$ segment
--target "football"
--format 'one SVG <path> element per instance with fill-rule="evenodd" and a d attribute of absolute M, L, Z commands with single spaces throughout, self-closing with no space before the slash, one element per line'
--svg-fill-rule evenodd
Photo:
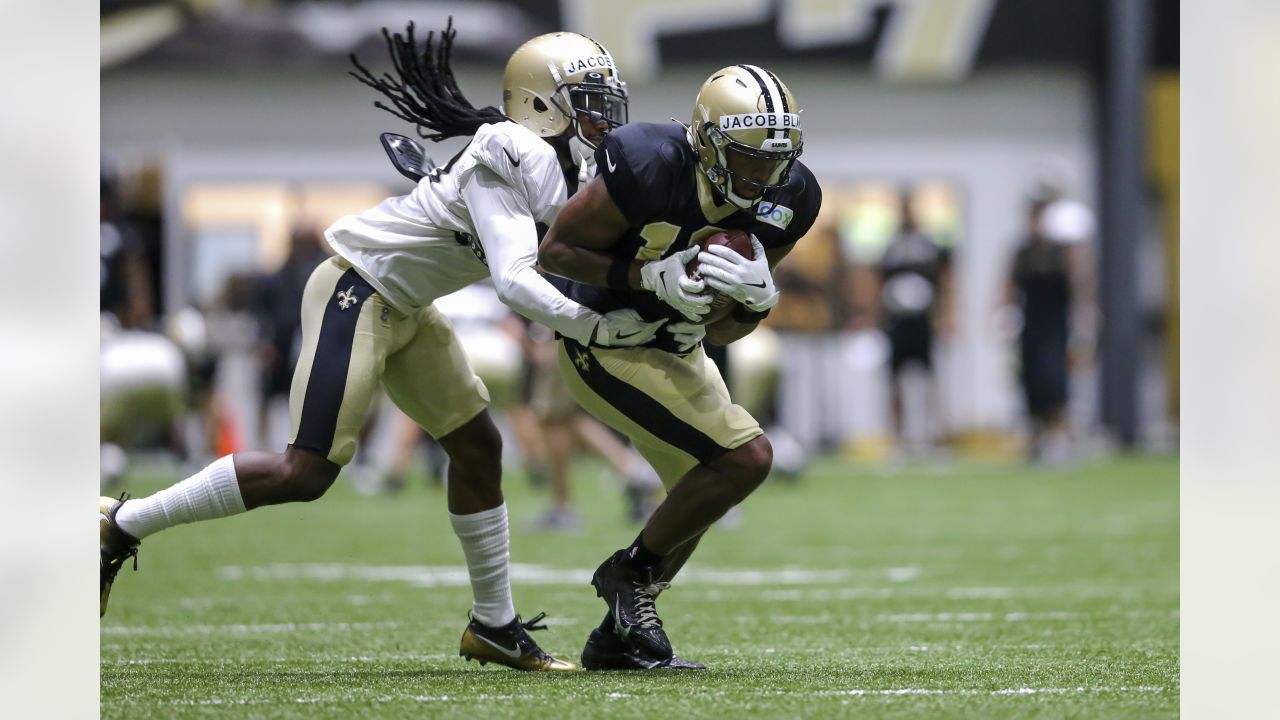
<path fill-rule="evenodd" d="M 754 252 L 751 242 L 750 234 L 741 230 L 728 230 L 709 235 L 700 241 L 699 245 L 703 250 L 712 245 L 721 245 L 729 247 L 742 256 L 748 258 L 753 257 Z M 731 313 L 736 303 L 733 299 L 708 288 L 705 292 L 713 294 L 714 298 L 710 311 L 703 320 L 703 324 L 711 324 L 722 319 Z M 698 259 L 696 257 L 686 265 L 686 273 L 691 277 L 700 278 Z"/>

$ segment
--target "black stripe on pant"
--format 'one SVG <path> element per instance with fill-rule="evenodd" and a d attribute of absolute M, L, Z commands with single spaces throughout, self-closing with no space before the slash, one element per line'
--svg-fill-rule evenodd
<path fill-rule="evenodd" d="M 659 402 L 639 389 L 615 377 L 602 367 L 590 349 L 567 337 L 563 341 L 576 371 L 588 387 L 622 414 L 665 443 L 676 447 L 694 457 L 704 464 L 708 464 L 730 450 L 717 443 L 710 437 L 674 414 Z M 581 364 L 579 358 L 586 358 Z"/>
<path fill-rule="evenodd" d="M 332 447 L 339 413 L 342 406 L 356 328 L 364 302 L 376 291 L 353 269 L 349 269 L 340 276 L 325 308 L 303 402 L 299 425 L 294 447 L 311 450 L 327 457 Z"/>

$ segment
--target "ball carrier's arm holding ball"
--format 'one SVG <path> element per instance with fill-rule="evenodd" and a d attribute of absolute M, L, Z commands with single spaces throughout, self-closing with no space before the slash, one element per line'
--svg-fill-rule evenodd
<path fill-rule="evenodd" d="M 592 582 L 610 610 L 588 641 L 582 657 L 586 668 L 638 669 L 693 666 L 674 654 L 654 605 L 710 525 L 753 492 L 769 473 L 773 451 L 755 419 L 731 400 L 723 380 L 700 346 L 704 335 L 723 344 L 747 335 L 778 300 L 770 270 L 813 225 L 822 197 L 813 173 L 796 161 L 802 149 L 800 111 L 791 92 L 772 72 L 749 64 L 719 69 L 701 86 L 690 125 L 633 123 L 608 134 L 595 152 L 598 175 L 566 204 L 542 242 L 538 257 L 542 269 L 568 279 L 558 285 L 568 297 L 601 313 L 629 307 L 647 321 L 669 320 L 651 341 L 631 348 L 594 348 L 562 336 L 559 368 L 575 397 L 584 408 L 631 439 L 660 476 L 670 493 L 631 546 L 613 554 L 596 572 Z M 735 300 L 730 309 L 717 311 L 711 290 Z M 697 278 L 689 275 L 687 266 L 697 259 Z"/>

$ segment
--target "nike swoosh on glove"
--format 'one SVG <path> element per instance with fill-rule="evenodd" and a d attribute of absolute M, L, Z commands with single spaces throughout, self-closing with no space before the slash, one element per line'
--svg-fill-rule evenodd
<path fill-rule="evenodd" d="M 596 327 L 593 337 L 593 344 L 604 347 L 629 347 L 643 344 L 651 340 L 667 320 L 645 321 L 637 311 L 628 308 L 612 311 L 603 315 Z"/>
<path fill-rule="evenodd" d="M 779 294 L 775 287 L 765 250 L 757 238 L 752 234 L 751 239 L 754 252 L 754 258 L 746 258 L 727 246 L 712 245 L 698 255 L 700 273 L 707 286 L 732 298 L 754 312 L 761 312 L 771 308 L 778 302 Z"/>
<path fill-rule="evenodd" d="M 691 321 L 698 321 L 709 312 L 709 306 L 713 298 L 708 294 L 701 294 L 705 287 L 704 282 L 687 276 L 686 266 L 699 252 L 699 247 L 695 245 L 668 257 L 647 263 L 641 267 L 641 285 L 643 289 L 653 292 L 662 300 L 675 309 Z"/>
<path fill-rule="evenodd" d="M 698 345 L 706 335 L 706 327 L 702 324 L 680 322 L 667 325 L 666 330 L 671 333 L 675 340 L 677 348 L 681 354 L 688 352 Z"/>

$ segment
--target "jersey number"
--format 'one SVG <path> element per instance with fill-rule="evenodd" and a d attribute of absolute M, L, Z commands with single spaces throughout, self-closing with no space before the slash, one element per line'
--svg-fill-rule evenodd
<path fill-rule="evenodd" d="M 636 257 L 641 260 L 648 261 L 660 259 L 681 235 L 683 229 L 676 225 L 661 221 L 648 224 L 638 233 L 645 243 L 638 251 Z M 684 247 L 694 244 L 711 235 L 724 230 L 715 226 L 704 226 L 690 233 L 688 242 Z"/>

